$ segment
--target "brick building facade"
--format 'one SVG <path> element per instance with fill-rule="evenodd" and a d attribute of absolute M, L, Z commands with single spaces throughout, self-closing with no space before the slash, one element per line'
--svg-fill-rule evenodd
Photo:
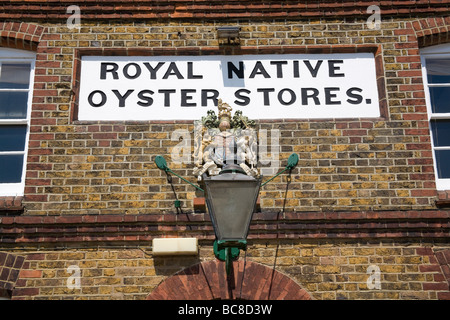
<path fill-rule="evenodd" d="M 79 27 L 69 28 L 67 6 L 56 2 L 0 1 L 0 48 L 17 49 L 35 54 L 32 97 L 24 181 L 22 194 L 0 194 L 0 288 L 4 295 L 17 299 L 163 299 L 179 298 L 220 299 L 234 298 L 257 299 L 450 299 L 449 195 L 447 189 L 438 188 L 420 50 L 449 43 L 449 1 L 342 1 L 238 1 L 163 1 L 134 3 L 121 1 L 78 2 L 81 18 Z M 134 57 L 290 54 L 328 54 L 332 53 L 373 53 L 381 116 L 375 118 L 309 119 L 256 119 L 258 130 L 279 130 L 279 169 L 283 168 L 288 157 L 293 152 L 299 155 L 299 163 L 290 175 L 282 175 L 260 190 L 259 208 L 250 227 L 248 251 L 234 265 L 234 290 L 228 290 L 216 285 L 226 278 L 222 264 L 215 259 L 212 248 L 214 232 L 199 192 L 178 178 L 172 180 L 182 211 L 174 207 L 174 192 L 164 173 L 154 165 L 155 155 L 165 155 L 172 169 L 193 183 L 192 166 L 171 164 L 169 156 L 179 141 L 171 135 L 178 128 L 194 132 L 193 120 L 78 121 L 81 58 L 87 56 L 117 56 Z M 159 257 L 152 255 L 152 239 L 162 237 L 196 237 L 199 243 L 199 255 Z M 240 27 L 239 42 L 230 44 L 218 41 L 217 26 L 236 26 Z M 369 5 L 379 5 L 381 22 L 378 28 L 368 28 Z M 379 268 L 379 287 L 372 288 L 368 283 L 370 265 Z M 68 279 L 76 275 L 70 266 L 78 266 L 80 286 L 68 287 Z"/>

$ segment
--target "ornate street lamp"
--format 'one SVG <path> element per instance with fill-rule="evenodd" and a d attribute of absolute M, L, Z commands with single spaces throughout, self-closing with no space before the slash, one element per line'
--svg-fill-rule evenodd
<path fill-rule="evenodd" d="M 256 169 L 256 151 L 257 147 L 256 132 L 252 127 L 254 122 L 243 116 L 239 110 L 231 118 L 231 107 L 219 100 L 219 114 L 217 118 L 213 111 L 208 111 L 208 116 L 203 118 L 201 122 L 195 124 L 200 126 L 195 135 L 196 147 L 194 151 L 196 158 L 194 172 L 199 181 L 203 181 L 206 191 L 178 175 L 167 167 L 167 163 L 162 156 L 156 156 L 155 161 L 156 165 L 167 174 L 170 172 L 205 193 L 205 199 L 215 233 L 214 252 L 218 259 L 226 262 L 227 275 L 231 270 L 231 262 L 239 256 L 240 250 L 247 250 L 247 237 L 255 208 L 260 188 L 287 170 L 291 170 L 298 164 L 298 154 L 290 154 L 286 168 L 265 182 L 261 183 L 262 178 Z M 211 131 L 205 133 L 205 128 Z"/>
<path fill-rule="evenodd" d="M 239 166 L 234 164 L 227 165 L 220 171 L 218 175 L 208 177 L 204 175 L 203 179 L 205 186 L 205 190 L 191 183 L 168 168 L 165 159 L 161 156 L 155 157 L 155 162 L 159 169 L 172 173 L 181 179 L 190 184 L 199 190 L 205 192 L 206 202 L 215 233 L 214 252 L 215 256 L 220 260 L 226 262 L 227 275 L 231 269 L 231 262 L 237 259 L 241 250 L 247 250 L 247 238 L 249 230 L 260 188 L 287 170 L 291 170 L 297 165 L 299 157 L 294 153 L 289 156 L 287 165 L 284 169 L 268 180 L 261 184 L 262 177 L 254 177 L 247 175 L 243 169 Z"/>

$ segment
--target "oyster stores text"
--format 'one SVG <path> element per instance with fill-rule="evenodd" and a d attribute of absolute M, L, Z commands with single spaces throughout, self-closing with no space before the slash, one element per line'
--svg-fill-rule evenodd
<path fill-rule="evenodd" d="M 340 54 L 276 54 L 268 55 L 202 56 L 110 57 L 86 56 L 82 57 L 78 118 L 81 120 L 196 120 L 205 115 L 206 109 L 216 106 L 219 98 L 227 102 L 236 110 L 240 110 L 249 117 L 254 119 L 372 117 L 379 117 L 379 110 L 374 57 L 372 53 Z"/>

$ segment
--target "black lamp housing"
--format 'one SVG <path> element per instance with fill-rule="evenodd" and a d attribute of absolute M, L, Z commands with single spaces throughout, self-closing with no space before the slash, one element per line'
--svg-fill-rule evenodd
<path fill-rule="evenodd" d="M 248 176 L 238 165 L 228 165 L 218 175 L 204 178 L 207 206 L 215 231 L 217 241 L 225 246 L 235 246 L 239 243 L 246 240 L 248 233 L 251 220 L 255 209 L 261 183 L 261 179 Z"/>
<path fill-rule="evenodd" d="M 247 250 L 247 237 L 259 192 L 261 184 L 261 178 L 256 178 L 246 175 L 244 171 L 237 165 L 232 164 L 226 166 L 218 175 L 210 177 L 204 177 L 203 179 L 205 186 L 206 202 L 215 232 L 216 238 L 214 249 L 215 254 L 218 259 L 226 261 L 226 268 L 228 274 L 230 269 L 230 261 L 236 259 L 239 255 L 239 249 Z"/>

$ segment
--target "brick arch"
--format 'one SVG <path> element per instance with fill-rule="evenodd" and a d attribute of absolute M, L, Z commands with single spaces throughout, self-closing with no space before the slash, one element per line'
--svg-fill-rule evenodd
<path fill-rule="evenodd" d="M 225 299 L 266 300 L 308 300 L 312 299 L 308 292 L 289 277 L 273 269 L 255 262 L 239 260 L 233 262 L 233 270 L 231 275 L 227 278 L 224 262 L 217 260 L 213 260 L 194 265 L 183 270 L 170 277 L 161 283 L 147 298 L 147 300 L 202 300 Z"/>
<path fill-rule="evenodd" d="M 29 50 L 36 51 L 41 38 L 44 31 L 44 27 L 34 24 L 22 22 L 2 22 L 0 25 L 0 46 L 4 47 L 8 47 L 18 49 Z"/>
<path fill-rule="evenodd" d="M 446 43 L 450 41 L 450 17 L 438 17 L 434 18 L 429 18 L 419 19 L 411 23 L 413 29 L 417 38 L 418 43 L 419 47 L 423 47 Z"/>

